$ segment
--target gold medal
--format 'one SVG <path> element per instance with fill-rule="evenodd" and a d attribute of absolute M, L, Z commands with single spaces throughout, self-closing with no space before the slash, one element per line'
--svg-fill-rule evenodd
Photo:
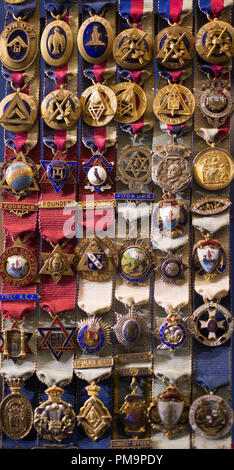
<path fill-rule="evenodd" d="M 32 427 L 33 421 L 33 412 L 32 407 L 30 402 L 20 391 L 23 381 L 18 378 L 14 378 L 10 379 L 6 379 L 11 390 L 11 393 L 5 397 L 1 403 L 0 408 L 0 423 L 1 429 L 6 435 L 12 439 L 22 439 L 27 436 L 30 431 Z"/>
<path fill-rule="evenodd" d="M 16 92 L 8 95 L 0 102 L 0 124 L 6 129 L 12 132 L 27 132 L 32 127 L 35 122 L 37 118 L 37 106 L 33 98 L 30 96 L 17 90 Z"/>
<path fill-rule="evenodd" d="M 61 21 L 59 18 L 54 21 L 48 23 L 43 32 L 41 39 L 41 52 L 44 59 L 47 64 L 58 67 L 67 63 L 69 59 L 73 49 L 73 35 L 70 27 L 65 21 Z"/>
<path fill-rule="evenodd" d="M 123 182 L 124 184 L 128 184 L 129 190 L 138 193 L 142 191 L 143 187 L 151 181 L 151 150 L 144 145 L 140 144 L 139 145 L 127 146 L 122 149 L 118 164 L 120 174 L 117 178 Z"/>
<path fill-rule="evenodd" d="M 139 385 L 135 377 L 133 377 L 130 386 L 131 392 L 125 397 L 124 402 L 120 409 L 119 408 L 118 414 L 124 426 L 124 430 L 125 434 L 132 437 L 132 439 L 137 439 L 141 436 L 145 434 L 147 423 L 147 414 L 146 403 L 143 394 L 139 392 Z"/>
<path fill-rule="evenodd" d="M 113 118 L 117 110 L 117 99 L 113 90 L 106 86 L 98 83 L 83 90 L 80 100 L 82 108 L 82 117 L 85 122 L 90 125 L 95 127 L 104 126 L 108 124 Z"/>
<path fill-rule="evenodd" d="M 147 33 L 136 27 L 132 27 L 123 31 L 118 35 L 114 41 L 113 50 L 113 54 L 116 61 L 120 66 L 129 70 L 137 70 L 145 68 L 152 59 L 153 55 L 153 46 L 152 41 L 150 37 Z"/>
<path fill-rule="evenodd" d="M 105 281 L 113 275 L 117 268 L 118 264 L 118 251 L 110 240 L 106 238 L 101 239 L 96 236 L 92 238 L 88 239 L 84 239 L 79 243 L 75 249 L 76 258 L 75 260 L 76 264 L 76 268 L 82 277 L 91 281 Z"/>
<path fill-rule="evenodd" d="M 154 99 L 153 106 L 154 113 L 157 118 L 168 125 L 176 125 L 181 124 L 185 122 L 192 117 L 195 109 L 195 99 L 192 93 L 188 88 L 178 84 L 169 84 L 158 91 Z"/>
<path fill-rule="evenodd" d="M 0 57 L 5 67 L 6 67 L 10 70 L 19 71 L 27 69 L 34 61 L 38 52 L 38 39 L 36 31 L 34 25 L 28 23 L 24 21 L 15 21 L 7 25 L 2 32 L 0 38 Z"/>
<path fill-rule="evenodd" d="M 61 88 L 50 93 L 46 96 L 42 102 L 41 107 L 42 118 L 43 118 L 45 122 L 50 128 L 55 129 L 66 130 L 72 128 L 80 118 L 81 108 L 79 100 L 77 96 L 71 92 L 61 87 Z"/>
<path fill-rule="evenodd" d="M 185 67 L 190 63 L 194 56 L 195 52 L 195 44 L 193 36 L 188 29 L 178 25 L 179 24 L 175 24 L 171 26 L 164 29 L 156 36 L 154 46 L 154 52 L 157 60 L 159 64 L 168 69 L 174 70 Z"/>
<path fill-rule="evenodd" d="M 0 176 L 1 180 L 0 185 L 0 189 L 4 189 L 14 195 L 17 200 L 29 194 L 33 191 L 39 191 L 38 182 L 38 171 L 41 165 L 37 165 L 32 161 L 21 152 L 15 156 L 5 161 L 4 163 L 0 164 Z"/>
<path fill-rule="evenodd" d="M 63 275 L 74 275 L 70 265 L 75 255 L 66 253 L 63 252 L 59 244 L 57 244 L 53 249 L 52 253 L 42 253 L 42 258 L 45 262 L 41 270 L 40 269 L 40 274 L 50 274 L 53 280 L 57 285 Z"/>
<path fill-rule="evenodd" d="M 19 325 L 23 323 L 24 319 L 17 321 L 11 319 L 12 327 L 8 329 L 3 330 L 0 334 L 3 340 L 3 350 L 1 350 L 4 358 L 11 359 L 15 362 L 19 359 L 20 360 L 24 360 L 27 353 L 32 353 L 28 343 L 33 333 L 28 333 L 21 329 Z"/>
<path fill-rule="evenodd" d="M 86 19 L 82 24 L 79 30 L 78 35 L 78 47 L 79 51 L 82 56 L 88 63 L 92 63 L 94 64 L 98 63 L 103 62 L 107 59 L 110 54 L 112 50 L 114 36 L 113 35 L 113 31 L 109 22 L 105 18 L 95 15 Z"/>
<path fill-rule="evenodd" d="M 117 122 L 122 123 L 132 123 L 138 120 L 144 113 L 146 109 L 147 103 L 147 99 L 144 91 L 138 84 L 130 82 L 122 82 L 112 87 L 117 99 L 117 111 L 114 118 Z"/>
<path fill-rule="evenodd" d="M 234 30 L 232 26 L 225 22 L 215 19 L 215 20 L 205 24 L 198 32 L 196 38 L 196 46 L 197 52 L 203 60 L 209 63 L 216 64 L 225 64 L 229 62 L 234 54 Z"/>
<path fill-rule="evenodd" d="M 225 188 L 231 183 L 233 176 L 233 164 L 232 159 L 229 153 L 225 150 L 221 148 L 212 147 L 208 147 L 197 154 L 194 160 L 193 167 L 193 174 L 195 179 L 198 184 L 208 190 L 214 191 Z"/>

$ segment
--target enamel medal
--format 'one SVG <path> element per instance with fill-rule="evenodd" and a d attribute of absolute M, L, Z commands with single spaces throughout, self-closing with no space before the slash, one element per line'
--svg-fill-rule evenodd
<path fill-rule="evenodd" d="M 118 272 L 121 277 L 129 282 L 138 283 L 143 282 L 149 278 L 152 274 L 155 265 L 153 252 L 149 244 L 146 240 L 142 240 L 138 239 L 135 244 L 129 241 L 127 241 L 121 246 L 120 251 L 120 262 Z"/>
<path fill-rule="evenodd" d="M 113 31 L 109 22 L 104 17 L 96 15 L 90 15 L 81 25 L 79 29 L 78 36 L 78 48 L 80 53 L 85 60 L 89 63 L 97 64 L 103 62 L 107 59 L 111 52 L 114 38 Z"/>
<path fill-rule="evenodd" d="M 212 347 L 219 346 L 226 342 L 231 336 L 233 331 L 233 322 L 232 317 L 229 311 L 223 306 L 219 304 L 214 300 L 210 300 L 203 304 L 194 311 L 190 319 L 191 330 L 193 335 L 197 341 L 206 346 L 210 346 Z"/>
<path fill-rule="evenodd" d="M 154 225 L 159 233 L 163 236 L 169 237 L 175 239 L 182 236 L 184 234 L 185 228 L 188 222 L 188 210 L 185 204 L 181 200 L 176 199 L 175 195 L 166 193 L 163 200 L 159 201 L 156 205 L 152 216 Z"/>
<path fill-rule="evenodd" d="M 211 235 L 208 233 L 206 236 L 205 240 L 200 240 L 194 247 L 192 255 L 192 261 L 195 267 L 195 270 L 201 275 L 209 282 L 215 279 L 216 275 L 224 272 L 226 268 L 226 257 L 224 249 L 220 242 L 217 240 L 211 239 Z"/>
<path fill-rule="evenodd" d="M 0 39 L 0 58 L 6 68 L 10 70 L 17 71 L 21 71 L 27 69 L 34 61 L 37 55 L 38 51 L 38 38 L 36 30 L 34 26 L 25 21 L 21 20 L 17 20 L 8 24 L 4 29 L 1 34 Z"/>
<path fill-rule="evenodd" d="M 52 66 L 59 67 L 67 63 L 71 55 L 73 48 L 73 35 L 72 31 L 70 27 L 66 22 L 61 20 L 61 15 L 57 15 L 57 18 L 53 21 L 49 22 L 46 26 L 42 34 L 41 41 L 41 53 L 46 63 Z"/>
<path fill-rule="evenodd" d="M 23 244 L 19 237 L 14 243 L 12 247 L 7 248 L 0 256 L 0 275 L 3 281 L 7 284 L 15 286 L 25 286 L 31 283 L 36 281 L 38 265 L 37 260 L 33 252 Z"/>
<path fill-rule="evenodd" d="M 20 153 L 0 164 L 0 189 L 4 189 L 10 193 L 14 195 L 17 200 L 29 194 L 34 191 L 39 191 L 39 187 L 38 184 L 39 180 L 39 176 L 38 171 L 41 165 L 37 165 L 30 159 L 21 152 Z"/>
<path fill-rule="evenodd" d="M 118 412 L 119 417 L 122 422 L 124 426 L 124 430 L 126 435 L 130 436 L 134 439 L 137 439 L 145 433 L 147 424 L 146 404 L 143 395 L 138 390 L 139 386 L 135 377 L 133 377 L 130 386 L 131 392 L 125 397 L 124 402 Z"/>

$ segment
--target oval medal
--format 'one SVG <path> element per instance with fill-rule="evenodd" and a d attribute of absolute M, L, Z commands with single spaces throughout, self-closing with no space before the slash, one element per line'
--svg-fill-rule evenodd
<path fill-rule="evenodd" d="M 229 404 L 224 399 L 217 395 L 211 394 L 204 395 L 196 399 L 192 404 L 189 411 L 189 422 L 194 432 L 200 434 L 203 438 L 212 439 L 216 439 L 224 437 L 231 429 L 233 421 L 233 412 Z"/>
<path fill-rule="evenodd" d="M 64 130 L 72 128 L 79 119 L 81 111 L 80 103 L 78 97 L 70 91 L 63 88 L 61 88 L 48 94 L 43 100 L 41 105 L 41 109 L 42 117 L 47 125 L 48 126 L 53 129 L 59 129 Z"/>
<path fill-rule="evenodd" d="M 207 190 L 213 191 L 225 188 L 231 183 L 233 176 L 233 164 L 232 159 L 229 153 L 225 150 L 221 148 L 212 147 L 208 147 L 197 154 L 194 160 L 193 165 L 193 174 L 194 178 L 199 185 L 203 187 Z"/>
<path fill-rule="evenodd" d="M 105 18 L 95 15 L 86 19 L 82 24 L 79 30 L 78 35 L 78 47 L 79 51 L 82 56 L 87 62 L 95 64 L 102 62 L 107 59 L 111 52 L 114 38 L 113 31 L 109 22 Z"/>
<path fill-rule="evenodd" d="M 43 32 L 41 39 L 41 52 L 44 59 L 47 64 L 58 67 L 67 63 L 69 59 L 73 49 L 73 35 L 71 29 L 67 23 L 58 19 L 47 24 Z"/>
<path fill-rule="evenodd" d="M 216 19 L 202 26 L 198 32 L 196 38 L 196 48 L 198 53 L 202 59 L 209 63 L 216 64 L 225 64 L 229 62 L 234 54 L 234 31 L 233 27 L 229 24 L 225 22 Z"/>
<path fill-rule="evenodd" d="M 149 35 L 145 32 L 138 28 L 134 27 L 135 28 L 130 28 L 123 31 L 117 36 L 114 42 L 113 48 L 113 52 L 114 58 L 119 65 L 124 68 L 128 70 L 137 70 L 145 68 L 152 59 L 153 55 L 153 46 L 152 41 Z"/>
<path fill-rule="evenodd" d="M 29 249 L 22 243 L 20 239 L 17 239 L 14 244 L 14 245 L 6 249 L 0 256 L 0 276 L 5 283 L 11 285 L 21 287 L 29 284 L 36 281 L 35 280 L 37 273 L 38 265 L 37 260 L 33 252 Z"/>
<path fill-rule="evenodd" d="M 24 93 L 20 92 L 8 94 L 0 103 L 0 124 L 6 129 L 12 132 L 24 132 L 29 130 L 33 125 L 36 120 L 37 116 L 37 105 L 32 97 Z"/>
<path fill-rule="evenodd" d="M 24 70 L 28 68 L 34 61 L 38 52 L 38 38 L 34 26 L 24 21 L 15 21 L 7 25 L 2 32 L 0 38 L 0 57 L 3 63 L 9 70 L 18 71 Z"/>
<path fill-rule="evenodd" d="M 9 379 L 7 380 L 11 390 L 11 393 L 4 398 L 1 403 L 0 408 L 0 417 L 1 429 L 6 435 L 12 439 L 23 439 L 30 432 L 33 422 L 33 412 L 32 407 L 30 402 L 24 395 L 20 393 L 20 390 L 22 383 L 20 379 Z"/>
<path fill-rule="evenodd" d="M 195 53 L 195 45 L 193 36 L 188 29 L 178 25 L 179 24 L 175 24 L 160 31 L 158 35 L 156 36 L 154 46 L 154 52 L 157 60 L 159 64 L 168 69 L 174 70 L 185 67 L 190 63 Z"/>

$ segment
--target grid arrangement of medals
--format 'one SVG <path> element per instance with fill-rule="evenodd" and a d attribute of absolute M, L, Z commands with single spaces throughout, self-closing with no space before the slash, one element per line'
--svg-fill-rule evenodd
<path fill-rule="evenodd" d="M 231 69 L 234 52 L 234 32 L 231 19 L 233 0 L 123 0 L 1 0 L 6 18 L 0 36 L 0 55 L 6 95 L 0 97 L 0 124 L 4 130 L 0 169 L 1 211 L 4 241 L 0 258 L 1 295 L 0 372 L 2 380 L 0 412 L 1 444 L 3 448 L 73 447 L 78 448 L 230 448 L 232 419 L 231 396 L 231 338 L 233 327 L 230 291 L 230 186 L 233 176 L 233 162 L 230 152 L 230 136 L 232 104 L 231 87 Z"/>

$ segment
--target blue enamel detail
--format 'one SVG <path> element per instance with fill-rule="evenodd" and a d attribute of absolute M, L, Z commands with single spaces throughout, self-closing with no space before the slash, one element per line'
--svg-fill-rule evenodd
<path fill-rule="evenodd" d="M 105 337 L 103 332 L 101 328 L 98 329 L 99 337 L 99 342 L 97 346 L 93 347 L 89 347 L 85 344 L 83 339 L 85 331 L 88 329 L 88 326 L 86 325 L 80 329 L 78 335 L 78 341 L 82 349 L 85 350 L 86 353 L 91 354 L 92 354 L 99 351 L 103 346 L 105 341 Z"/>
<path fill-rule="evenodd" d="M 93 58 L 98 58 L 102 56 L 105 52 L 107 48 L 108 44 L 108 37 L 106 29 L 100 22 L 93 22 L 89 24 L 88 24 L 84 31 L 83 36 L 83 46 L 87 55 L 88 55 Z M 100 45 L 99 43 L 98 45 L 96 40 L 96 46 L 94 40 L 94 45 L 91 44 L 92 40 L 92 37 L 95 31 L 96 31 L 99 38 Z"/>

